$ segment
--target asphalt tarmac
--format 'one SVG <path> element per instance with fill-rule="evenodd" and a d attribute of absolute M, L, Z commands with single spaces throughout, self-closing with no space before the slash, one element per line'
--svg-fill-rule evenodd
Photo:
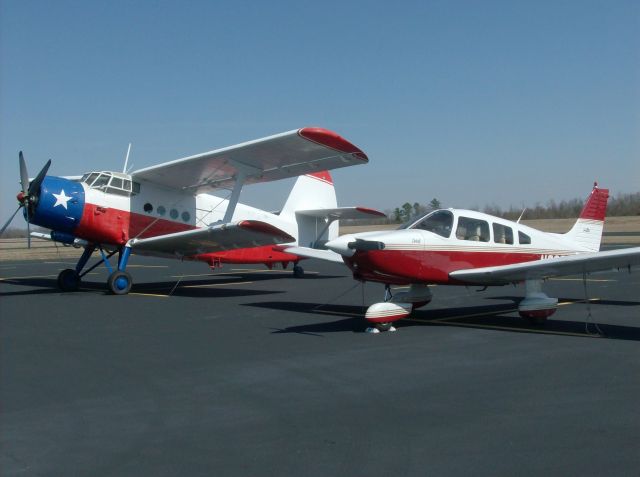
<path fill-rule="evenodd" d="M 74 264 L 55 262 L 0 262 L 0 473 L 4 476 L 141 476 L 284 476 L 353 476 L 640 475 L 640 271 L 593 274 L 585 285 L 579 277 L 548 281 L 544 289 L 563 304 L 545 327 L 531 326 L 515 313 L 515 301 L 524 295 L 522 287 L 474 288 L 434 286 L 432 303 L 398 324 L 397 333 L 365 334 L 364 307 L 382 298 L 382 285 L 357 285 L 343 266 L 312 261 L 305 262 L 306 278 L 294 279 L 289 271 L 266 271 L 260 267 L 228 266 L 212 274 L 204 264 L 132 257 L 129 269 L 135 279 L 131 295 L 115 297 L 106 293 L 106 271 L 100 267 L 86 277 L 82 290 L 63 294 L 56 289 L 57 272 Z"/>

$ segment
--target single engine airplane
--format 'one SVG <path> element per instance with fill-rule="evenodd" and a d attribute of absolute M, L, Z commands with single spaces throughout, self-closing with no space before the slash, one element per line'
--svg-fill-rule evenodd
<path fill-rule="evenodd" d="M 114 294 L 127 294 L 131 289 L 132 279 L 126 268 L 131 253 L 206 262 L 213 268 L 225 263 L 259 263 L 269 265 L 294 263 L 294 276 L 301 276 L 304 272 L 298 264 L 302 257 L 291 253 L 279 244 L 313 247 L 337 237 L 339 218 L 356 218 L 385 215 L 374 210 L 360 207 L 337 207 L 335 192 L 329 169 L 367 163 L 368 159 L 364 152 L 334 132 L 320 128 L 303 128 L 149 167 L 130 173 L 105 171 L 91 172 L 75 178 L 47 176 L 51 161 L 30 182 L 22 152 L 18 155 L 22 190 L 17 196 L 19 206 L 0 231 L 4 231 L 21 208 L 28 225 L 33 224 L 52 230 L 50 234 L 32 235 L 85 248 L 75 268 L 62 270 L 57 280 L 60 290 L 71 291 L 78 289 L 82 277 L 103 262 L 109 272 L 108 287 Z M 300 175 L 280 213 L 271 213 L 238 203 L 243 185 L 277 180 Z M 99 262 L 85 270 L 88 261 L 96 249 L 100 254 Z M 229 198 L 223 199 L 208 193 L 223 189 L 231 190 Z M 117 252 L 118 260 L 113 266 L 109 259 Z"/>
<path fill-rule="evenodd" d="M 489 286 L 525 282 L 525 298 L 518 304 L 519 315 L 541 324 L 556 311 L 558 300 L 547 296 L 542 289 L 543 280 L 552 277 L 631 267 L 640 264 L 640 247 L 599 252 L 609 190 L 598 188 L 596 182 L 575 225 L 566 234 L 546 233 L 521 224 L 475 211 L 456 209 L 436 210 L 396 230 L 367 232 L 342 236 L 325 244 L 328 249 L 337 253 L 351 270 L 355 280 L 385 283 L 385 297 L 383 302 L 373 304 L 366 310 L 365 319 L 372 324 L 368 332 L 395 330 L 392 323 L 409 315 L 413 310 L 429 303 L 433 297 L 428 285 L 470 285 Z M 409 290 L 391 296 L 390 285 L 409 285 Z"/>

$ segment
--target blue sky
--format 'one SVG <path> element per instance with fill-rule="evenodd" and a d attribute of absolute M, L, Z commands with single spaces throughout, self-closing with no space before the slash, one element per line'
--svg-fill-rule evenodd
<path fill-rule="evenodd" d="M 53 175 L 75 175 L 93 169 L 121 170 L 128 142 L 133 142 L 131 160 L 135 169 L 299 127 L 316 125 L 332 129 L 362 148 L 371 159 L 368 165 L 334 171 L 340 205 L 361 205 L 389 209 L 408 201 L 428 203 L 435 196 L 446 206 L 520 205 L 586 196 L 595 178 L 615 193 L 640 191 L 640 3 L 636 1 L 411 1 L 384 2 L 100 1 L 57 1 L 3 0 L 0 4 L 0 91 L 1 217 L 11 214 L 19 188 L 17 151 L 24 150 L 32 176 L 51 157 Z M 240 200 L 269 209 L 281 207 L 292 181 L 246 188 Z"/>

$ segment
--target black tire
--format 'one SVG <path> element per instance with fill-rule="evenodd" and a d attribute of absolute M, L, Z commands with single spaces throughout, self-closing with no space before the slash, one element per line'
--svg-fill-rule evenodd
<path fill-rule="evenodd" d="M 73 269 L 63 269 L 59 274 L 57 280 L 58 287 L 65 292 L 74 291 L 78 290 L 81 280 L 78 273 Z"/>
<path fill-rule="evenodd" d="M 114 294 L 119 295 L 123 295 L 128 294 L 131 288 L 132 284 L 132 280 L 130 274 L 124 271 L 118 271 L 113 272 L 109 277 L 107 282 L 109 290 Z"/>
<path fill-rule="evenodd" d="M 301 266 L 297 265 L 296 264 L 293 268 L 293 274 L 295 278 L 303 278 L 304 276 L 304 270 Z"/>
<path fill-rule="evenodd" d="M 391 321 L 386 323 L 376 323 L 375 326 L 379 331 L 384 332 L 389 331 L 392 325 Z"/>

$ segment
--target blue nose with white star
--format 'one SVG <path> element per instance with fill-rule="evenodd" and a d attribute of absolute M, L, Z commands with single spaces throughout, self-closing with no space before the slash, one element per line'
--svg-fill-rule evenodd
<path fill-rule="evenodd" d="M 79 183 L 71 180 L 53 176 L 46 176 L 42 183 L 38 202 L 35 207 L 35 212 L 31 218 L 31 223 L 39 225 L 43 227 L 62 232 L 73 232 L 80 222 L 84 210 L 85 200 L 85 195 L 83 186 Z"/>

